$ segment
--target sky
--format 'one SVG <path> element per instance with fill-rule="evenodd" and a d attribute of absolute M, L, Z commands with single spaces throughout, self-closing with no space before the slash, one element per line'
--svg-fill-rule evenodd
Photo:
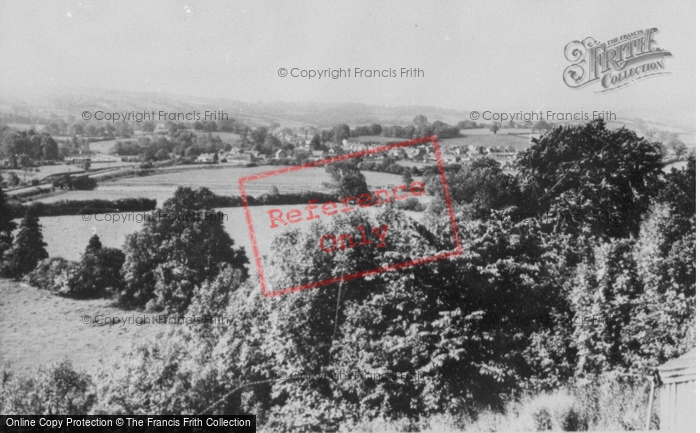
<path fill-rule="evenodd" d="M 579 1 L 546 0 L 536 1 L 248 1 L 115 1 L 0 1 L 0 93 L 41 86 L 156 92 L 232 99 L 241 101 L 350 102 L 389 106 L 429 106 L 467 110 L 629 110 L 695 118 L 695 2 L 691 0 Z M 599 94 L 600 84 L 572 90 L 563 83 L 563 71 L 570 63 L 564 58 L 564 47 L 572 41 L 590 37 L 603 41 L 650 26 L 657 28 L 656 44 L 674 54 L 665 60 L 668 74 L 642 80 L 617 91 Z M 278 69 L 399 69 L 420 67 L 425 76 L 418 78 L 379 78 L 307 79 L 278 76 Z"/>

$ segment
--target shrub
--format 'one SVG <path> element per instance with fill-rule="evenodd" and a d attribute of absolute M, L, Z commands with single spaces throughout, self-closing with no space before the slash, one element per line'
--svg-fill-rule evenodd
<path fill-rule="evenodd" d="M 396 202 L 396 206 L 400 209 L 410 211 L 421 212 L 425 210 L 427 207 L 414 197 L 412 197 L 407 200 Z"/>
<path fill-rule="evenodd" d="M 87 176 L 71 176 L 67 174 L 53 181 L 53 187 L 56 188 L 75 190 L 90 190 L 94 189 L 97 185 L 97 181 L 94 179 Z"/>
<path fill-rule="evenodd" d="M 123 287 L 124 283 L 120 273 L 123 264 L 125 260 L 125 255 L 121 250 L 114 248 L 103 248 L 101 247 L 93 251 L 86 252 L 83 256 L 81 261 L 75 272 L 69 280 L 67 286 L 68 290 L 64 290 L 61 294 L 69 297 L 82 299 L 97 298 L 106 296 L 112 293 L 118 293 Z"/>
<path fill-rule="evenodd" d="M 87 373 L 76 371 L 68 359 L 60 362 L 40 367 L 31 372 L 21 375 L 17 375 L 9 371 L 7 365 L 0 369 L 0 412 L 4 415 L 22 415 L 26 414 L 49 415 L 64 415 L 87 414 L 95 403 L 96 398 L 92 381 Z"/>
<path fill-rule="evenodd" d="M 53 257 L 45 259 L 38 263 L 35 269 L 24 277 L 23 281 L 28 284 L 43 290 L 49 291 L 55 294 L 63 294 L 70 291 L 68 284 L 73 277 L 78 268 L 78 263 L 67 260 L 61 257 Z"/>

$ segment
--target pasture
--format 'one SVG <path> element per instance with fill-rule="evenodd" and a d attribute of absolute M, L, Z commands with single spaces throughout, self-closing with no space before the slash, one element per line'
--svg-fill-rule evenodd
<path fill-rule="evenodd" d="M 59 297 L 24 284 L 5 279 L 0 279 L 0 346 L 0 364 L 9 363 L 13 371 L 20 371 L 59 361 L 66 358 L 70 359 L 77 368 L 93 374 L 98 372 L 102 362 L 116 361 L 122 352 L 128 350 L 133 342 L 150 340 L 168 327 L 177 325 L 153 324 L 140 326 L 129 324 L 112 326 L 83 323 L 83 316 L 94 317 L 101 314 L 104 318 L 138 316 L 152 316 L 142 312 L 122 310 L 112 306 L 113 302 L 107 299 L 89 300 L 77 300 Z"/>
<path fill-rule="evenodd" d="M 224 143 L 228 143 L 232 145 L 237 144 L 241 140 L 241 136 L 239 134 L 231 132 L 215 131 L 210 133 L 201 131 L 192 131 L 195 135 L 200 136 L 206 136 L 210 134 L 214 137 L 218 136 L 222 141 Z"/>
<path fill-rule="evenodd" d="M 160 174 L 148 176 L 124 178 L 109 182 L 100 183 L 96 189 L 91 191 L 71 191 L 38 200 L 44 202 L 67 200 L 112 199 L 136 197 L 143 197 L 157 200 L 159 205 L 173 194 L 177 187 L 184 186 L 195 188 L 206 187 L 220 195 L 240 195 L 238 184 L 239 178 L 274 170 L 287 168 L 282 166 L 267 166 L 251 167 L 229 166 L 222 164 L 217 166 L 196 166 L 185 168 L 179 166 Z M 332 180 L 323 167 L 313 167 L 290 173 L 273 176 L 246 184 L 246 193 L 252 195 L 259 195 L 270 192 L 273 186 L 277 187 L 280 193 L 286 193 L 306 191 L 328 191 L 323 184 Z M 401 176 L 388 173 L 365 171 L 364 174 L 370 189 L 400 183 Z"/>
<path fill-rule="evenodd" d="M 349 142 L 368 143 L 379 143 L 383 144 L 396 143 L 407 141 L 409 139 L 392 137 L 376 136 L 359 136 L 348 139 Z"/>
<path fill-rule="evenodd" d="M 125 141 L 129 139 L 115 139 L 113 140 L 109 140 L 97 142 L 93 142 L 89 143 L 89 147 L 90 151 L 97 153 L 104 154 L 109 154 L 113 152 L 113 148 L 117 141 Z"/>
<path fill-rule="evenodd" d="M 93 191 L 72 191 L 36 200 L 47 203 L 65 200 L 115 199 L 144 197 L 157 200 L 158 206 L 171 197 L 179 185 L 195 188 L 205 186 L 218 195 L 239 196 L 238 178 L 285 167 L 232 167 L 220 166 L 222 168 L 173 171 L 153 176 L 126 178 L 101 184 Z M 97 233 L 105 246 L 121 248 L 127 234 L 137 231 L 142 227 L 134 215 L 131 220 L 115 222 L 103 215 L 87 217 L 79 214 L 72 216 L 46 217 L 40 219 L 49 256 L 59 256 L 72 260 L 78 260 L 93 233 Z M 331 180 L 324 168 L 314 167 L 291 173 L 286 173 L 246 183 L 246 194 L 257 196 L 269 192 L 274 185 L 281 193 L 308 191 L 332 191 L 322 185 Z M 243 208 L 222 209 L 225 214 L 224 226 L 237 245 L 243 245 L 251 258 L 252 254 Z M 401 176 L 388 173 L 364 171 L 370 191 L 387 186 L 402 184 Z M 256 227 L 262 249 L 268 249 L 276 233 Z M 250 207 L 255 222 L 266 220 L 267 207 Z M 279 206 L 284 209 L 291 207 Z M 85 209 L 86 214 L 91 209 Z"/>

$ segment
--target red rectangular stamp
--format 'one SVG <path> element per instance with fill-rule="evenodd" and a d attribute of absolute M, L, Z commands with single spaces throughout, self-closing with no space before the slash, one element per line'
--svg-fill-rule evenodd
<path fill-rule="evenodd" d="M 365 277 L 371 275 L 420 265 L 462 254 L 462 248 L 437 136 L 432 136 L 373 148 L 279 169 L 242 177 L 238 181 L 255 263 L 263 295 L 269 297 L 296 292 Z M 428 256 L 357 271 L 349 271 L 345 274 L 293 286 L 279 288 L 269 287 L 265 275 L 258 240 L 246 190 L 247 183 L 317 167 L 321 167 L 356 158 L 362 158 L 399 149 L 425 145 L 427 143 L 432 143 L 447 210 L 455 246 L 454 250 L 444 251 Z M 417 197 L 426 193 L 424 183 L 414 182 L 409 185 L 402 185 L 347 197 L 340 197 L 335 201 L 327 201 L 322 204 L 316 199 L 311 199 L 304 209 L 308 214 L 308 220 L 318 219 L 320 215 L 330 216 L 337 215 L 353 210 L 355 205 L 364 208 L 385 203 L 404 200 L 413 196 Z M 325 254 L 361 246 L 373 245 L 377 248 L 382 248 L 389 229 L 387 225 L 366 229 L 361 225 L 356 227 L 359 237 L 348 234 L 335 235 L 329 233 L 320 237 L 318 246 Z M 286 212 L 276 208 L 266 211 L 266 221 L 271 229 L 301 222 L 303 218 L 301 209 L 292 209 Z"/>

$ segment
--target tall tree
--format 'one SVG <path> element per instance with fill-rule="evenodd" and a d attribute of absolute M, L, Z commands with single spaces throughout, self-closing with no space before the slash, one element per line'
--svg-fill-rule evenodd
<path fill-rule="evenodd" d="M 7 197 L 0 186 L 0 263 L 2 260 L 4 253 L 12 247 L 13 237 L 13 232 L 17 226 L 13 219 L 13 214 L 12 209 L 7 202 Z"/>
<path fill-rule="evenodd" d="M 582 220 L 592 229 L 594 234 L 612 237 L 623 237 L 637 233 L 641 220 L 657 190 L 662 172 L 661 153 L 658 143 L 651 143 L 626 128 L 608 130 L 603 120 L 598 119 L 585 125 L 559 127 L 539 139 L 533 139 L 533 145 L 525 151 L 518 160 L 524 192 L 529 195 L 533 207 L 539 212 L 553 211 L 564 228 L 580 229 Z"/>
<path fill-rule="evenodd" d="M 95 253 L 102 249 L 102 244 L 98 235 L 94 234 L 89 240 L 88 244 L 85 251 L 85 254 Z"/>
<path fill-rule="evenodd" d="M 36 266 L 38 262 L 48 257 L 45 247 L 48 245 L 43 241 L 43 235 L 35 207 L 31 206 L 27 208 L 25 215 L 20 224 L 20 228 L 16 239 L 13 248 L 6 253 L 7 260 L 3 267 L 3 274 L 13 278 L 17 278 L 32 271 Z"/>
<path fill-rule="evenodd" d="M 368 187 L 364 176 L 356 165 L 346 161 L 333 164 L 326 165 L 326 172 L 330 174 L 333 179 L 339 195 L 342 197 L 356 197 L 361 194 L 368 193 Z"/>
<path fill-rule="evenodd" d="M 206 188 L 195 189 L 179 187 L 172 198 L 166 200 L 153 219 L 148 220 L 142 230 L 127 237 L 125 248 L 126 258 L 122 271 L 126 286 L 122 302 L 144 306 L 151 301 L 149 308 L 157 310 L 173 310 L 181 312 L 187 308 L 197 286 L 216 277 L 223 266 L 228 265 L 241 271 L 243 279 L 247 278 L 247 258 L 242 248 L 234 249 L 234 242 L 224 228 L 222 214 L 213 210 L 214 194 Z"/>

